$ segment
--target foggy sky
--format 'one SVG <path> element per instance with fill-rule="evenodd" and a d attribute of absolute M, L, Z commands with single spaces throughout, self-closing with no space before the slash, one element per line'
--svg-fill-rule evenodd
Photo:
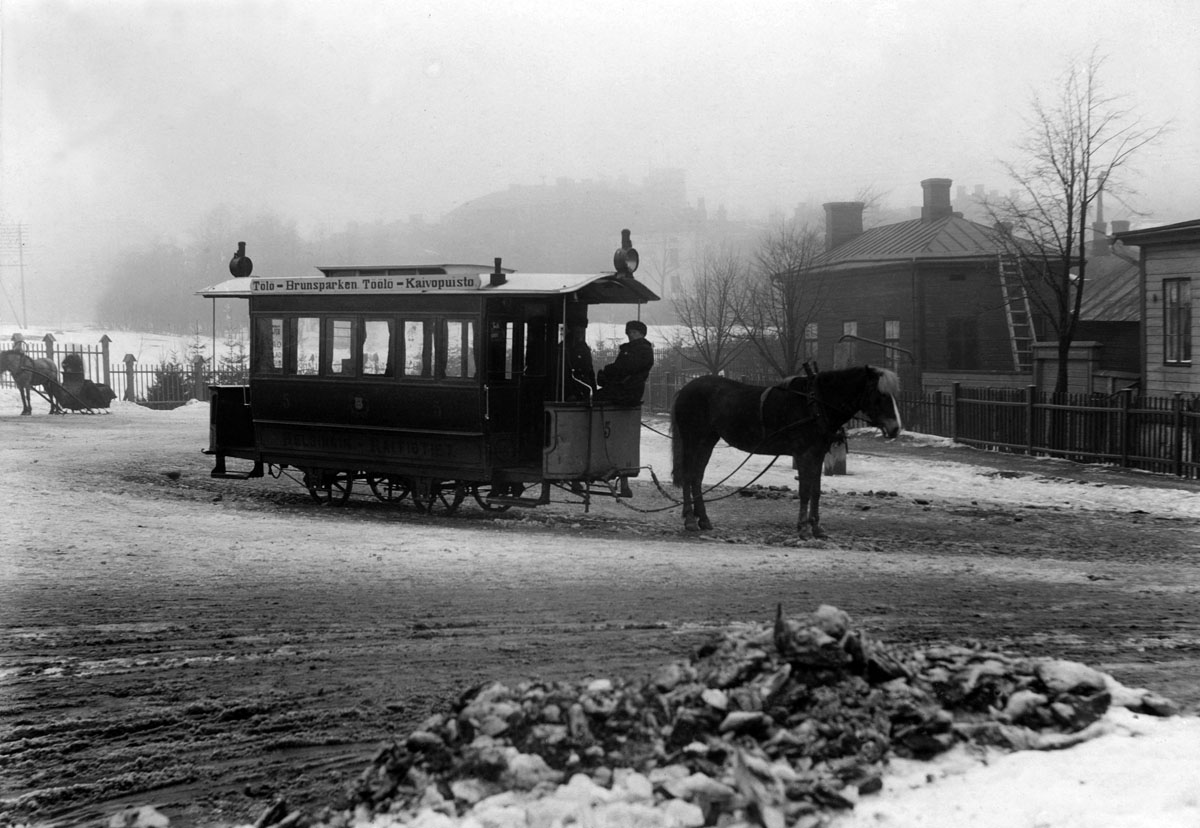
<path fill-rule="evenodd" d="M 32 318 L 51 303 L 84 302 L 120 248 L 161 237 L 182 240 L 218 204 L 248 218 L 267 211 L 296 221 L 302 231 L 423 215 L 432 222 L 457 205 L 513 184 L 552 182 L 559 177 L 640 181 L 655 167 L 686 169 L 689 199 L 751 218 L 806 202 L 848 200 L 870 187 L 893 207 L 919 203 L 922 178 L 949 177 L 959 185 L 1009 189 L 997 159 L 1013 160 L 1033 93 L 1050 97 L 1068 58 L 1097 49 L 1109 57 L 1102 74 L 1107 92 L 1124 94 L 1147 124 L 1173 123 L 1170 135 L 1140 155 L 1127 183 L 1140 192 L 1132 204 L 1151 225 L 1200 217 L 1200 8 L 1194 0 L 1045 0 L 1014 2 L 963 0 L 790 0 L 615 2 L 564 0 L 424 0 L 317 2 L 310 0 L 3 0 L 0 91 L 0 221 L 26 234 L 23 261 Z M 10 295 L 17 284 L 12 249 L 0 251 L 0 280 Z M 1106 203 L 1106 218 L 1122 218 L 1120 206 Z M 0 296 L 0 319 L 13 320 Z"/>

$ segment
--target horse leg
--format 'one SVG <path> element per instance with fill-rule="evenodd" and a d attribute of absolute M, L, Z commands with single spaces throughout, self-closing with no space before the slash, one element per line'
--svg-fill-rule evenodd
<path fill-rule="evenodd" d="M 31 392 L 29 386 L 19 384 L 18 386 L 23 408 L 21 414 L 23 416 L 32 415 Z"/>
<path fill-rule="evenodd" d="M 698 527 L 694 511 L 693 476 L 690 468 L 685 466 L 678 482 L 681 486 L 683 499 L 682 512 L 685 531 L 697 531 Z"/>
<path fill-rule="evenodd" d="M 800 506 L 797 523 L 797 532 L 800 539 L 815 538 L 824 538 L 826 534 L 819 524 L 819 509 L 822 471 L 824 451 L 811 449 L 797 458 L 797 479 Z"/>
<path fill-rule="evenodd" d="M 695 513 L 695 491 L 693 475 L 689 474 L 684 478 L 682 487 L 683 497 L 683 516 L 685 527 L 685 531 L 699 531 L 699 525 Z"/>
<path fill-rule="evenodd" d="M 693 507 L 698 530 L 707 531 L 713 528 L 708 516 L 703 491 L 703 475 L 716 444 L 720 438 L 718 434 L 713 433 L 706 436 L 704 440 L 696 447 L 696 453 L 692 467 L 695 471 L 692 481 L 694 486 L 693 495 Z"/>
<path fill-rule="evenodd" d="M 713 529 L 712 524 L 707 514 L 706 506 L 703 496 L 703 483 L 702 476 L 697 476 L 695 483 L 695 492 L 694 497 L 695 509 L 695 513 L 699 529 L 705 531 Z"/>

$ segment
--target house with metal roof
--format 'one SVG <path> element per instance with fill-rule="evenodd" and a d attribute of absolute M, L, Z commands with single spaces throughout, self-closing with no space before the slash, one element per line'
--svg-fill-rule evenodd
<path fill-rule="evenodd" d="M 821 299 L 808 326 L 808 353 L 822 368 L 868 362 L 894 368 L 908 389 L 941 390 L 956 382 L 997 386 L 1025 386 L 1031 382 L 1034 342 L 1041 329 L 1002 237 L 994 228 L 969 220 L 953 210 L 949 178 L 932 178 L 922 181 L 923 201 L 920 218 L 864 230 L 862 202 L 826 203 L 826 249 L 799 278 L 818 280 Z"/>

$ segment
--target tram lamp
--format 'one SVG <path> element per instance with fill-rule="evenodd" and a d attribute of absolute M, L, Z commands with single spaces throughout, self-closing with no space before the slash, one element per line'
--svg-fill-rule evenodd
<path fill-rule="evenodd" d="M 639 264 L 639 257 L 631 242 L 631 231 L 623 228 L 621 247 L 614 254 L 614 268 L 620 276 L 632 277 Z"/>
<path fill-rule="evenodd" d="M 501 265 L 502 259 L 498 257 L 494 259 L 494 270 L 490 275 L 490 279 L 489 283 L 492 288 L 506 283 L 506 276 L 502 269 Z"/>
<path fill-rule="evenodd" d="M 235 277 L 250 277 L 253 266 L 251 259 L 245 255 L 246 242 L 239 240 L 237 251 L 229 262 L 229 269 L 231 274 Z"/>

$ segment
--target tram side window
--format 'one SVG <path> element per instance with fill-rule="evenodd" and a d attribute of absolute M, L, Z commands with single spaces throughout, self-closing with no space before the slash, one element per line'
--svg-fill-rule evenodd
<path fill-rule="evenodd" d="M 393 374 L 391 364 L 392 321 L 384 319 L 366 319 L 363 324 L 363 374 L 367 376 L 389 376 Z"/>
<path fill-rule="evenodd" d="M 283 362 L 284 352 L 283 341 L 284 319 L 257 317 L 255 322 L 253 348 L 254 358 L 254 372 L 261 374 L 279 374 L 283 372 Z"/>
<path fill-rule="evenodd" d="M 327 320 L 326 334 L 328 338 L 325 369 L 327 374 L 337 376 L 355 376 L 354 358 L 356 352 L 355 343 L 355 329 L 354 320 L 332 318 Z"/>
<path fill-rule="evenodd" d="M 515 326 L 512 322 L 496 320 L 489 322 L 487 368 L 490 380 L 513 379 L 519 365 L 515 332 Z"/>
<path fill-rule="evenodd" d="M 447 320 L 446 324 L 447 338 L 444 376 L 448 378 L 472 378 L 476 376 L 475 341 L 475 324 L 473 320 Z"/>
<path fill-rule="evenodd" d="M 296 364 L 295 373 L 299 375 L 314 376 L 319 374 L 320 336 L 320 319 L 315 317 L 300 317 L 295 320 L 296 324 Z"/>
<path fill-rule="evenodd" d="M 403 374 L 407 377 L 431 377 L 429 332 L 427 322 L 422 320 L 403 320 L 402 358 Z"/>

